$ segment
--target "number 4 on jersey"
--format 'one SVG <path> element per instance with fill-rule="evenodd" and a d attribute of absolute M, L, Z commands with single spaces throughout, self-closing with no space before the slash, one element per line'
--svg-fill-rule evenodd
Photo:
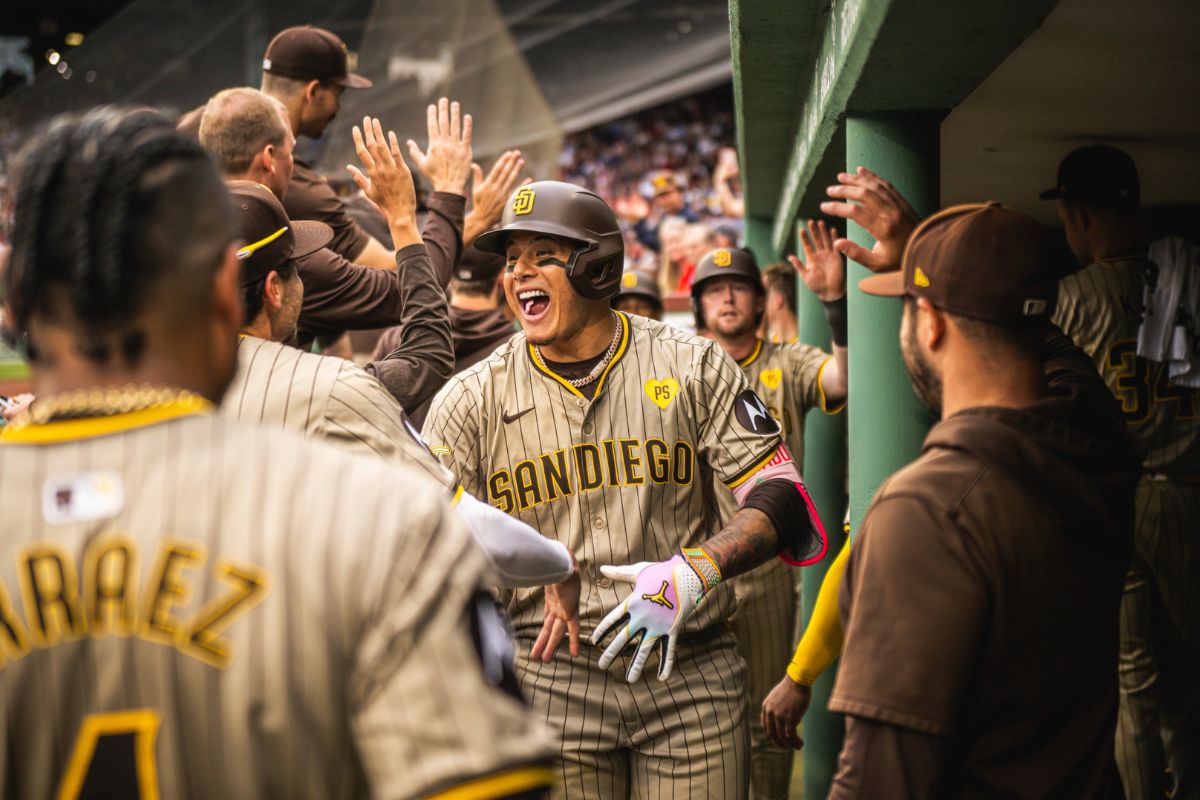
<path fill-rule="evenodd" d="M 159 793 L 155 744 L 161 721 L 158 713 L 150 708 L 129 711 L 90 715 L 84 719 L 57 796 L 59 800 L 83 800 L 93 798 L 137 798 L 141 800 L 159 800 Z"/>

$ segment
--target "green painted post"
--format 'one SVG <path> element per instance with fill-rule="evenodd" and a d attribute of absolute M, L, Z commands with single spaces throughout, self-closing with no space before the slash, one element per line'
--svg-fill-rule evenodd
<path fill-rule="evenodd" d="M 773 262 L 779 255 L 772 246 L 772 232 L 773 222 L 770 218 L 747 217 L 744 221 L 744 238 L 746 247 L 752 251 L 760 268 Z"/>
<path fill-rule="evenodd" d="M 836 415 L 828 415 L 814 409 L 806 416 L 803 475 L 829 538 L 829 554 L 819 563 L 803 570 L 801 593 L 802 630 L 806 629 L 822 582 L 830 563 L 839 551 L 844 541 L 843 520 L 846 504 L 846 413 L 844 409 Z M 841 717 L 828 711 L 827 707 L 834 671 L 831 667 L 814 685 L 812 702 L 803 722 L 802 737 L 805 743 L 803 776 L 804 796 L 808 798 L 823 798 L 828 794 L 841 745 L 843 729 Z M 830 351 L 831 344 L 828 326 L 820 300 L 802 284 L 798 286 L 797 311 L 800 341 Z M 798 220 L 797 240 L 804 220 Z"/>
<path fill-rule="evenodd" d="M 933 418 L 915 397 L 899 349 L 899 333 L 902 305 L 897 299 L 869 297 L 856 288 L 859 280 L 872 273 L 852 261 L 848 264 L 849 298 L 849 445 L 851 532 L 856 532 L 877 488 L 889 476 L 916 457 Z M 847 172 L 864 166 L 893 183 L 923 217 L 938 208 L 940 112 L 888 112 L 848 116 L 846 130 L 846 156 Z M 849 223 L 849 239 L 870 249 L 875 241 L 857 224 Z"/>

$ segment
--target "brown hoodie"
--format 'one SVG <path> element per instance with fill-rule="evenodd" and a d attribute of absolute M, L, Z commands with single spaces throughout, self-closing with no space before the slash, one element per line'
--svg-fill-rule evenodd
<path fill-rule="evenodd" d="M 1134 487 L 1140 470 L 1115 401 L 1086 356 L 1055 330 L 1045 349 L 1049 398 L 1026 409 L 969 408 L 932 427 L 921 456 L 882 485 L 853 544 L 842 590 L 842 614 L 847 637 L 830 709 L 851 715 L 838 780 L 831 797 L 1106 797 L 1121 791 L 1113 763 L 1113 738 L 1117 707 L 1118 610 L 1132 543 Z"/>

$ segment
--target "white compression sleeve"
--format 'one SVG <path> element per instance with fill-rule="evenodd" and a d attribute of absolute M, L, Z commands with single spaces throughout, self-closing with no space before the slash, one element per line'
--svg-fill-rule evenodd
<path fill-rule="evenodd" d="M 559 542 L 548 539 L 526 524 L 463 492 L 457 506 L 473 536 L 495 568 L 505 588 L 532 587 L 559 583 L 568 578 L 574 570 L 572 558 L 566 547 Z"/>

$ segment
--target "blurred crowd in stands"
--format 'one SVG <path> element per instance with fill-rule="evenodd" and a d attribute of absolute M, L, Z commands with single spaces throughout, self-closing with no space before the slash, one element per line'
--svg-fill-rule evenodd
<path fill-rule="evenodd" d="M 741 238 L 742 216 L 732 97 L 728 87 L 724 87 L 636 114 L 567 137 L 560 159 L 560 179 L 590 187 L 615 209 L 626 231 L 626 269 L 653 278 L 664 295 L 688 293 L 696 263 L 705 253 L 718 246 L 737 246 Z"/>

